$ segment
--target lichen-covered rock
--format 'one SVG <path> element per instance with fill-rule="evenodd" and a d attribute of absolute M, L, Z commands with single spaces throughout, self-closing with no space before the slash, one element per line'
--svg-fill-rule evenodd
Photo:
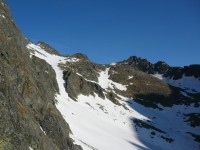
<path fill-rule="evenodd" d="M 12 19 L 12 17 L 8 7 L 3 0 L 0 0 L 0 149 L 13 150 L 13 149 L 20 150 L 26 150 L 30 148 L 41 150 L 77 150 L 81 148 L 73 143 L 69 136 L 70 130 L 68 125 L 64 120 L 60 113 L 55 106 L 55 100 L 54 98 L 55 94 L 59 92 L 54 70 L 45 61 L 33 56 L 30 58 L 28 50 L 25 47 L 28 41 L 24 37 L 16 26 Z"/>

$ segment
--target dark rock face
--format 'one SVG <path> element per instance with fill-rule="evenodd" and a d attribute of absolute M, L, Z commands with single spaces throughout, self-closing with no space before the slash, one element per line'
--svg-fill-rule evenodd
<path fill-rule="evenodd" d="M 196 78 L 200 78 L 200 65 L 196 65 L 198 64 L 194 65 L 184 66 L 183 70 L 185 71 L 183 71 L 186 76 L 194 76 Z"/>
<path fill-rule="evenodd" d="M 173 67 L 169 69 L 163 76 L 165 77 L 169 77 L 171 79 L 177 80 L 181 78 L 182 78 L 183 72 L 182 68 L 180 67 Z"/>
<path fill-rule="evenodd" d="M 161 74 L 163 74 L 167 72 L 169 70 L 170 66 L 164 62 L 162 61 L 158 61 L 158 62 L 154 64 L 154 68 L 155 72 L 157 72 Z"/>
<path fill-rule="evenodd" d="M 199 78 L 200 80 L 200 65 L 189 65 L 191 66 L 177 67 L 171 67 L 164 75 L 164 77 L 168 77 L 175 80 L 182 78 L 183 75 L 188 76 L 194 76 L 195 78 Z"/>
<path fill-rule="evenodd" d="M 127 65 L 132 67 L 137 68 L 142 71 L 148 73 L 153 74 L 154 72 L 154 68 L 153 64 L 152 64 L 148 61 L 145 59 L 141 59 L 140 57 L 132 56 L 130 58 L 124 61 L 120 62 L 120 64 L 127 64 Z"/>
<path fill-rule="evenodd" d="M 118 63 L 118 64 L 123 65 L 127 65 L 140 70 L 143 72 L 150 74 L 157 74 L 155 73 L 163 74 L 164 77 L 167 77 L 176 80 L 182 78 L 183 75 L 188 76 L 193 76 L 196 78 L 200 78 L 200 65 L 193 65 L 181 67 L 172 67 L 167 64 L 166 63 L 162 61 L 158 61 L 158 62 L 154 64 L 145 59 L 139 58 L 141 57 L 132 56 L 128 59 L 123 61 Z"/>
<path fill-rule="evenodd" d="M 55 105 L 55 101 L 54 96 L 56 92 L 59 92 L 57 83 L 55 77 L 55 73 L 51 66 L 44 61 L 33 56 L 30 58 L 28 51 L 25 46 L 27 42 L 13 21 L 9 10 L 4 1 L 0 0 L 0 76 L 0 123 L 0 149 L 6 149 L 11 150 L 15 149 L 26 150 L 30 148 L 42 150 L 53 150 L 58 149 L 75 150 L 82 149 L 78 146 L 73 144 L 72 140 L 69 137 L 70 130 L 68 125 L 64 120 Z"/>
<path fill-rule="evenodd" d="M 189 122 L 187 123 L 191 124 L 189 125 L 193 127 L 200 126 L 200 113 L 192 113 L 184 115 L 188 118 L 187 119 L 185 122 Z"/>
<path fill-rule="evenodd" d="M 105 97 L 103 93 L 104 90 L 97 84 L 93 82 L 88 81 L 81 76 L 80 76 L 75 73 L 71 71 L 72 72 L 66 71 L 64 71 L 63 79 L 64 79 L 66 83 L 65 84 L 66 91 L 71 99 L 76 100 L 78 95 L 80 94 L 87 95 L 85 96 L 93 95 L 93 97 L 95 93 L 98 94 L 99 97 L 104 98 L 106 98 Z"/>
<path fill-rule="evenodd" d="M 145 59 L 139 58 L 141 57 L 131 56 L 130 58 L 121 62 L 118 63 L 120 64 L 127 65 L 138 69 L 146 73 L 151 74 L 159 73 L 160 74 L 164 74 L 170 67 L 169 65 L 162 61 L 158 61 L 158 62 L 154 64 Z"/>

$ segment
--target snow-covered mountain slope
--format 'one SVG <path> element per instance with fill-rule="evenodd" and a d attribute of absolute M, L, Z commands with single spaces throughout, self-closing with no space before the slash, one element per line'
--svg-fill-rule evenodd
<path fill-rule="evenodd" d="M 186 92 L 191 93 L 199 93 L 200 91 L 200 79 L 198 78 L 193 77 L 195 76 L 184 76 L 184 75 L 179 79 L 172 79 L 168 77 L 166 78 L 165 76 L 164 78 L 162 74 L 154 74 L 156 75 L 152 75 L 154 76 L 161 80 L 162 80 L 167 83 L 175 87 L 178 87 L 182 89 Z"/>
<path fill-rule="evenodd" d="M 127 79 L 122 78 L 125 76 L 120 77 L 122 82 L 117 83 L 114 75 L 112 76 L 113 80 L 110 77 L 112 73 L 118 74 L 116 68 L 111 68 L 111 66 L 107 65 L 101 67 L 93 66 L 96 70 L 94 80 L 88 79 L 86 74 L 80 74 L 83 72 L 76 72 L 73 76 L 78 75 L 75 79 L 79 79 L 81 81 L 79 87 L 86 87 L 91 86 L 96 88 L 104 95 L 102 96 L 94 92 L 94 94 L 84 94 L 80 92 L 74 100 L 69 96 L 65 87 L 69 84 L 69 80 L 63 80 L 63 71 L 65 71 L 62 65 L 66 68 L 70 68 L 76 71 L 75 63 L 81 64 L 81 59 L 72 56 L 64 57 L 49 53 L 39 46 L 30 43 L 26 46 L 30 51 L 30 57 L 34 55 L 44 60 L 52 66 L 55 71 L 60 92 L 55 95 L 57 102 L 56 106 L 70 126 L 72 133 L 71 137 L 85 150 L 137 150 L 141 149 L 148 150 L 146 149 L 159 150 L 179 150 L 186 149 L 184 150 L 199 149 L 199 143 L 197 142 L 200 134 L 200 127 L 197 120 L 191 120 L 191 116 L 195 116 L 200 113 L 200 109 L 192 104 L 188 105 L 174 105 L 171 107 L 165 107 L 159 104 L 158 103 L 160 109 L 155 109 L 150 107 L 146 107 L 140 103 L 135 102 L 131 97 L 124 96 L 130 94 L 122 94 L 125 92 L 130 90 L 130 88 L 134 88 L 134 86 L 128 84 L 132 78 L 137 78 L 132 81 L 138 80 L 138 76 L 127 75 Z M 112 91 L 112 97 L 115 96 L 118 103 L 114 103 L 107 94 Z M 153 83 L 147 80 L 143 81 L 147 88 Z M 152 77 L 147 78 L 159 83 L 164 87 L 166 85 L 158 81 Z M 151 76 L 136 71 L 137 74 L 144 76 Z M 86 82 L 88 86 L 81 85 Z"/>

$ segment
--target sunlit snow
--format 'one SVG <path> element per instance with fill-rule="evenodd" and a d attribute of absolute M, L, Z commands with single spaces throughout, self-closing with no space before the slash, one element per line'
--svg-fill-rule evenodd
<path fill-rule="evenodd" d="M 189 126 L 184 121 L 184 116 L 180 112 L 192 113 L 195 112 L 200 112 L 198 108 L 182 106 L 174 106 L 171 108 L 165 108 L 159 105 L 164 111 L 160 111 L 157 109 L 147 108 L 137 103 L 122 96 L 119 95 L 121 106 L 116 105 L 109 100 L 100 98 L 95 93 L 95 96 L 89 96 L 79 95 L 76 102 L 70 99 L 64 88 L 63 71 L 58 66 L 59 63 L 72 62 L 75 60 L 69 57 L 63 57 L 51 54 L 48 53 L 39 46 L 29 43 L 26 48 L 33 50 L 35 52 L 29 54 L 43 59 L 52 66 L 56 73 L 56 77 L 60 91 L 55 96 L 58 102 L 57 102 L 56 106 L 61 113 L 71 129 L 73 134 L 71 136 L 77 144 L 81 145 L 84 150 L 137 150 L 142 149 L 146 150 L 150 149 L 157 150 L 163 149 L 170 150 L 179 150 L 186 149 L 184 150 L 197 149 L 197 146 L 193 143 L 193 138 L 185 131 L 189 131 L 195 133 L 200 134 L 200 129 L 198 130 Z M 126 87 L 109 79 L 109 68 L 105 68 L 107 69 L 100 72 L 97 83 L 104 89 L 112 89 L 116 88 L 120 90 L 126 90 Z M 152 122 L 154 126 L 168 133 L 167 134 L 161 133 L 157 133 L 153 139 L 149 136 L 152 131 L 148 129 L 142 128 L 136 129 L 133 122 L 133 119 L 138 119 L 143 121 Z M 166 136 L 175 139 L 175 142 L 169 143 L 162 139 L 161 136 Z M 122 106 L 126 106 L 127 110 Z M 83 75 L 76 73 L 81 76 Z"/>
<path fill-rule="evenodd" d="M 1 17 L 5 19 L 6 17 L 5 16 L 0 14 L 0 18 Z"/>
<path fill-rule="evenodd" d="M 109 65 L 114 66 L 117 64 L 117 63 L 114 62 Z"/>
<path fill-rule="evenodd" d="M 29 150 L 33 150 L 33 148 L 29 146 Z"/>
<path fill-rule="evenodd" d="M 108 73 L 110 68 L 106 68 L 106 69 L 105 71 L 101 71 L 99 74 L 99 76 L 98 81 L 100 86 L 105 89 L 110 89 L 108 88 L 112 89 L 116 88 L 123 91 L 127 89 L 126 86 L 123 85 L 115 82 L 109 79 L 109 75 Z"/>
<path fill-rule="evenodd" d="M 42 131 L 46 136 L 46 133 L 40 125 L 41 132 Z"/>

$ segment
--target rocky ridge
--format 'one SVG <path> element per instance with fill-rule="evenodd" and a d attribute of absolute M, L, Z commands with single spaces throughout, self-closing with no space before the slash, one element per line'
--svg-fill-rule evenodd
<path fill-rule="evenodd" d="M 168 64 L 163 61 L 158 61 L 158 62 L 154 64 L 145 59 L 143 59 L 139 57 L 135 56 L 132 56 L 126 60 L 122 61 L 123 62 L 118 62 L 118 64 L 123 65 L 127 65 L 140 70 L 149 74 L 154 74 L 158 73 L 159 74 L 163 74 L 164 77 L 169 77 L 170 79 L 174 79 L 176 80 L 182 78 L 183 75 L 188 76 L 193 76 L 200 79 L 200 66 L 199 64 L 195 64 L 187 66 L 181 67 L 172 67 L 168 65 Z"/>
<path fill-rule="evenodd" d="M 119 62 L 114 65 L 100 65 L 89 61 L 87 57 L 84 57 L 84 59 L 81 58 L 80 60 L 72 63 L 66 62 L 66 64 L 60 64 L 60 67 L 64 70 L 63 73 L 64 73 L 63 78 L 66 82 L 65 87 L 67 92 L 72 99 L 76 100 L 77 96 L 81 94 L 88 96 L 89 95 L 94 95 L 96 92 L 100 97 L 105 98 L 105 97 L 113 101 L 114 103 L 119 104 L 117 99 L 119 98 L 118 95 L 121 95 L 125 97 L 131 98 L 138 102 L 140 102 L 144 105 L 155 108 L 160 108 L 156 105 L 160 104 L 164 106 L 172 106 L 175 104 L 185 104 L 189 105 L 195 103 L 198 107 L 198 93 L 194 94 L 188 93 L 191 97 L 186 97 L 181 94 L 181 88 L 170 85 L 158 79 L 151 75 L 146 74 L 146 71 L 141 69 L 141 62 L 137 62 L 139 66 L 127 65 L 127 63 L 123 63 Z M 101 87 L 98 82 L 98 79 L 101 71 L 105 71 L 104 70 L 109 67 L 108 72 L 109 79 L 115 82 L 120 84 L 125 85 L 126 89 L 125 91 L 121 91 L 116 87 L 109 87 L 106 89 Z M 168 75 L 175 67 L 168 67 L 168 69 L 162 69 L 167 67 L 166 63 L 159 62 L 154 65 L 160 64 L 160 72 L 157 68 L 157 72 L 162 73 L 162 77 L 169 77 L 169 79 L 177 79 L 177 74 L 173 72 L 173 78 Z M 191 72 L 192 74 L 187 74 L 186 72 L 191 69 L 192 64 L 190 67 L 185 67 L 181 69 L 188 68 L 183 74 L 190 76 L 194 75 L 195 72 Z M 148 64 L 152 64 L 149 61 Z M 180 78 L 183 76 L 179 76 L 179 80 Z M 138 60 L 143 60 L 142 58 Z M 147 62 L 147 60 L 144 61 Z"/>

